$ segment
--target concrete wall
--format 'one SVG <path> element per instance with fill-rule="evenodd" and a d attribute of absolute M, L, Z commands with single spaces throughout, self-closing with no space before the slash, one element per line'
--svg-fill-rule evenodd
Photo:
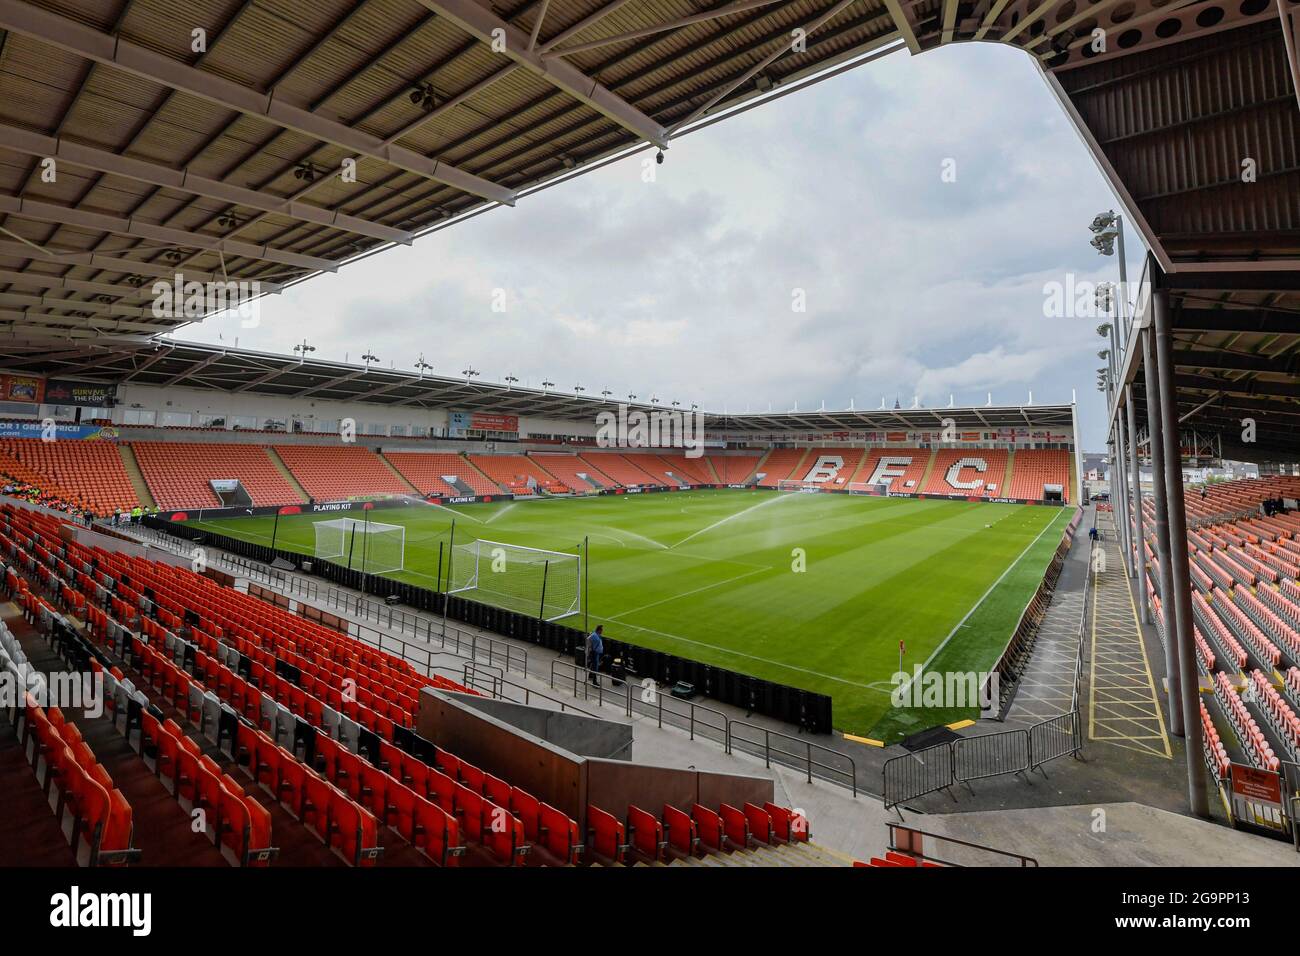
<path fill-rule="evenodd" d="M 584 758 L 566 751 L 480 711 L 466 706 L 454 697 L 426 688 L 421 695 L 416 731 L 420 736 L 524 790 L 562 811 L 585 827 L 586 791 Z"/>
<path fill-rule="evenodd" d="M 632 757 L 632 726 L 612 721 L 544 709 L 510 701 L 464 695 L 457 698 L 462 703 L 512 726 L 525 733 L 562 748 L 575 755 L 627 761 Z"/>
<path fill-rule="evenodd" d="M 507 702 L 477 700 L 469 703 L 464 695 L 444 693 L 427 688 L 421 694 L 416 733 L 566 813 L 585 830 L 587 804 L 595 805 L 624 820 L 631 804 L 659 816 L 665 803 L 687 811 L 697 802 L 715 809 L 721 802 L 740 807 L 746 802 L 761 804 L 773 799 L 774 783 L 768 778 L 656 766 L 623 760 L 582 756 L 511 725 L 488 712 Z M 539 710 L 514 703 L 499 710 L 521 720 L 515 709 Z"/>

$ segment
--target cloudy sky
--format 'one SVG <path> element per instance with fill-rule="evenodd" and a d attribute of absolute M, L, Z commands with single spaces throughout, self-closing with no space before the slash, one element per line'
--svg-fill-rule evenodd
<path fill-rule="evenodd" d="M 1085 448 L 1101 448 L 1102 401 L 1095 385 L 1096 319 L 1044 317 L 1044 284 L 1115 279 L 1115 263 L 1089 248 L 1087 226 L 1093 215 L 1117 203 L 1027 57 L 997 44 L 958 44 L 910 59 L 903 51 L 676 141 L 652 182 L 643 181 L 643 156 L 635 156 L 495 211 L 263 300 L 259 327 L 241 328 L 238 318 L 214 318 L 177 337 L 282 352 L 307 337 L 319 358 L 356 360 L 369 348 L 387 365 L 410 369 L 421 353 L 440 375 L 472 366 L 491 382 L 513 374 L 522 381 L 674 400 L 719 410 L 878 407 L 882 399 L 931 405 L 996 403 L 1068 402 L 1077 388 Z M 1130 267 L 1136 277 L 1143 251 L 1133 231 L 1128 233 Z"/>

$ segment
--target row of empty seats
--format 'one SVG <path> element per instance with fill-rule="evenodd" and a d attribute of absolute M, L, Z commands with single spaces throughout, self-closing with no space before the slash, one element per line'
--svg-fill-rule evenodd
<path fill-rule="evenodd" d="M 249 494 L 255 506 L 286 505 L 300 503 L 301 496 L 284 477 L 272 460 L 267 447 L 261 445 L 164 442 L 134 442 L 131 446 L 142 474 L 155 501 L 169 508 L 210 508 L 222 506 L 211 486 L 213 480 L 238 480 Z"/>
<path fill-rule="evenodd" d="M 465 493 L 464 489 L 475 495 L 490 496 L 501 494 L 501 489 L 460 454 L 384 451 L 383 456 L 423 495 L 457 495 Z"/>
<path fill-rule="evenodd" d="M 97 440 L 63 440 L 46 442 L 38 439 L 0 438 L 0 474 L 7 473 L 13 478 L 36 485 L 75 506 L 103 516 L 119 508 L 128 509 L 141 504 L 115 443 Z"/>
<path fill-rule="evenodd" d="M 314 500 L 340 500 L 366 495 L 393 494 L 397 495 L 412 494 L 413 488 L 398 475 L 370 448 L 354 445 L 339 444 L 331 446 L 301 445 L 275 445 L 276 451 L 295 478 Z"/>

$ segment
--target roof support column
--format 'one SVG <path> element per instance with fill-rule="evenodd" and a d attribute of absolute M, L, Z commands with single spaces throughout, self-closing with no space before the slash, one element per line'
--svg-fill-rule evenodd
<path fill-rule="evenodd" d="M 1164 288 L 1158 287 L 1153 290 L 1153 306 L 1159 381 L 1160 411 L 1163 429 L 1164 465 L 1168 515 L 1170 562 L 1173 592 L 1166 604 L 1177 608 L 1177 627 L 1170 633 L 1178 653 L 1178 669 L 1181 686 L 1176 705 L 1181 704 L 1182 711 L 1190 812 L 1201 817 L 1208 817 L 1208 802 L 1202 776 L 1204 772 L 1202 735 L 1199 731 L 1199 681 L 1196 669 L 1192 628 L 1186 518 L 1174 374 L 1169 292 Z M 1152 274 L 1162 278 L 1157 267 Z"/>
<path fill-rule="evenodd" d="M 1154 623 L 1145 585 L 1146 577 L 1144 518 L 1142 503 L 1141 480 L 1136 425 L 1136 417 L 1131 385 L 1125 384 L 1124 388 L 1129 442 L 1130 463 L 1129 484 L 1131 489 L 1135 528 L 1134 557 L 1135 571 L 1143 620 L 1148 624 Z"/>
<path fill-rule="evenodd" d="M 1119 414 L 1116 421 L 1116 444 L 1118 457 L 1113 472 L 1116 476 L 1119 489 L 1118 504 L 1118 519 L 1123 530 L 1119 537 L 1124 551 L 1124 571 L 1131 578 L 1136 576 L 1133 558 L 1132 526 L 1131 522 L 1128 481 L 1128 459 L 1129 445 L 1125 415 Z M 1118 403 L 1123 392 L 1117 386 L 1114 399 Z"/>
<path fill-rule="evenodd" d="M 1153 501 L 1155 508 L 1155 551 L 1159 567 L 1158 584 L 1164 619 L 1163 640 L 1171 733 L 1178 737 L 1183 734 L 1179 701 L 1180 683 L 1175 639 L 1176 629 L 1176 603 L 1173 599 L 1174 590 L 1169 545 L 1168 512 L 1164 476 L 1163 430 L 1159 410 L 1159 377 L 1154 358 L 1153 331 L 1145 327 L 1141 333 L 1150 450 L 1153 476 Z"/>

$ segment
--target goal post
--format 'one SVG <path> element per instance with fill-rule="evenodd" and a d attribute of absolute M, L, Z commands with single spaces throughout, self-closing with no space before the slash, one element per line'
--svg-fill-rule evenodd
<path fill-rule="evenodd" d="M 404 570 L 405 564 L 405 526 L 352 518 L 341 518 L 314 522 L 315 544 L 314 557 L 324 560 L 335 560 L 350 568 L 357 568 L 369 573 L 380 574 Z"/>
<path fill-rule="evenodd" d="M 471 598 L 548 621 L 555 621 L 581 613 L 581 580 L 582 558 L 580 554 L 528 547 L 483 539 L 453 546 L 447 586 L 447 594 L 464 593 Z"/>
<path fill-rule="evenodd" d="M 820 492 L 824 486 L 824 483 L 820 482 L 791 479 L 780 479 L 777 484 L 777 490 L 784 492 Z"/>

